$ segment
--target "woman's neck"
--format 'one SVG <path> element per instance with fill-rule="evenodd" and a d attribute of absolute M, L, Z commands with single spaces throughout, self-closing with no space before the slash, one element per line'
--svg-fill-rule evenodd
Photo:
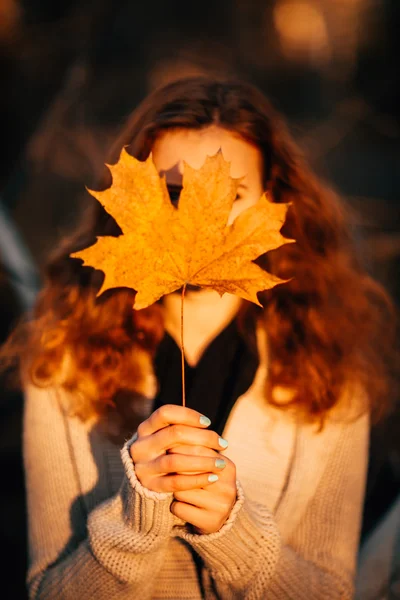
<path fill-rule="evenodd" d="M 184 333 L 183 337 L 186 361 L 192 366 L 196 365 L 205 349 L 216 336 L 224 329 L 237 313 L 242 303 L 239 297 L 229 294 L 225 294 L 221 297 L 217 292 L 205 289 L 197 291 L 187 291 L 184 300 Z M 167 332 L 171 335 L 178 345 L 180 345 L 181 325 L 181 295 L 176 292 L 165 297 L 163 301 L 165 326 Z"/>

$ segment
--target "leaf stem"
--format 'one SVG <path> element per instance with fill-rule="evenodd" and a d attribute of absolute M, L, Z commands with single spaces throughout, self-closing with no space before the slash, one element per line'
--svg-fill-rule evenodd
<path fill-rule="evenodd" d="M 186 401 L 185 394 L 185 368 L 184 345 L 184 341 L 183 337 L 184 331 L 184 297 L 186 289 L 186 283 L 182 286 L 181 303 L 181 322 L 180 341 L 181 357 L 182 379 L 182 403 L 184 407 L 186 404 L 185 399 Z"/>

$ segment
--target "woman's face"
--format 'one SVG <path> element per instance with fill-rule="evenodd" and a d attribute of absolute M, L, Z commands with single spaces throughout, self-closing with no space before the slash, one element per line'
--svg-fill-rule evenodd
<path fill-rule="evenodd" d="M 177 198 L 182 184 L 183 160 L 195 169 L 200 168 L 205 161 L 205 157 L 215 155 L 220 149 L 225 160 L 231 162 L 231 177 L 243 179 L 239 186 L 236 199 L 233 205 L 228 223 L 232 223 L 238 214 L 258 201 L 263 193 L 263 169 L 262 156 L 259 149 L 236 134 L 217 126 L 209 126 L 200 130 L 188 130 L 180 129 L 166 131 L 157 138 L 152 149 L 153 160 L 160 174 L 165 174 L 172 201 Z"/>

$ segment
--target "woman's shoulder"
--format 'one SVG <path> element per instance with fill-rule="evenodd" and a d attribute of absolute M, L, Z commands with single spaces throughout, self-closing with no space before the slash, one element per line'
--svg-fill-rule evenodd
<path fill-rule="evenodd" d="M 136 429 L 137 425 L 142 419 L 142 414 L 138 415 L 133 421 L 129 421 L 129 427 L 123 427 L 121 420 L 121 415 L 114 410 L 104 415 L 92 412 L 85 412 L 85 395 L 81 399 L 78 392 L 71 392 L 60 386 L 39 387 L 31 383 L 27 383 L 23 385 L 24 401 L 24 437 L 31 435 L 36 438 L 48 433 L 47 437 L 57 438 L 57 436 L 70 439 L 77 446 L 87 446 L 88 442 L 94 447 L 109 447 L 113 449 L 121 447 Z M 145 408 L 148 413 L 148 403 Z"/>
<path fill-rule="evenodd" d="M 337 426 L 342 425 L 343 427 L 350 426 L 360 421 L 369 421 L 370 413 L 370 399 L 367 391 L 361 383 L 357 381 L 348 381 L 343 385 L 341 393 L 333 407 L 328 411 L 326 416 L 327 424 L 333 426 Z"/>
<path fill-rule="evenodd" d="M 81 430 L 87 433 L 92 429 L 96 422 L 93 417 L 85 419 L 81 418 L 75 409 L 77 402 L 76 395 L 70 393 L 61 386 L 54 386 L 40 387 L 29 382 L 24 382 L 23 386 L 24 406 L 24 421 L 26 426 L 41 425 L 49 428 L 49 433 L 61 427 L 63 428 L 67 427 Z"/>

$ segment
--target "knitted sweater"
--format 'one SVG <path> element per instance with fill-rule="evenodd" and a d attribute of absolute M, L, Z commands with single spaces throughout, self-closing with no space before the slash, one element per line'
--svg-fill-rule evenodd
<path fill-rule="evenodd" d="M 219 531 L 211 534 L 194 534 L 189 526 L 170 513 L 172 494 L 154 492 L 143 487 L 137 478 L 129 452 L 131 438 L 120 448 L 102 435 L 96 427 L 64 414 L 63 392 L 27 386 L 25 392 L 24 433 L 24 458 L 28 512 L 29 546 L 29 568 L 27 576 L 30 598 L 75 600 L 192 599 L 264 599 L 323 600 L 352 598 L 367 468 L 369 421 L 368 414 L 345 422 L 332 416 L 320 434 L 315 426 L 300 423 L 293 415 L 268 405 L 263 397 L 265 366 L 261 365 L 249 390 L 235 402 L 222 435 L 230 442 L 226 454 L 237 466 L 237 499 L 228 519 Z"/>

